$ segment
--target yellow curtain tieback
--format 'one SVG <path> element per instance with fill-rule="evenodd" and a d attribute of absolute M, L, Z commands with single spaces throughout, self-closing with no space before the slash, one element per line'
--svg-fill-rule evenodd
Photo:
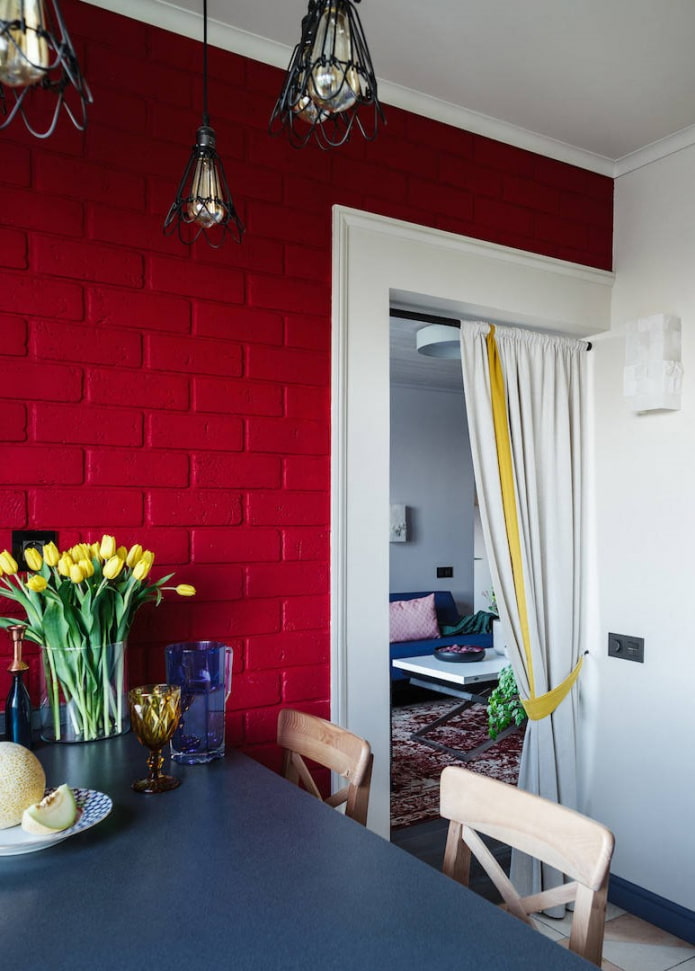
<path fill-rule="evenodd" d="M 540 720 L 553 713 L 568 694 L 576 681 L 583 665 L 584 657 L 582 656 L 573 670 L 563 682 L 549 691 L 537 697 L 533 697 L 526 700 L 521 700 L 522 705 L 530 720 Z"/>

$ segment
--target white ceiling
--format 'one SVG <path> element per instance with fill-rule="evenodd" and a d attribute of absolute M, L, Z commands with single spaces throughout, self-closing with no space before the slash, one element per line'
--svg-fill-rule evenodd
<path fill-rule="evenodd" d="M 376 69 L 381 101 L 611 175 L 615 176 L 695 141 L 695 0 L 364 0 L 358 7 Z M 308 0 L 208 0 L 209 42 L 284 68 L 294 47 Z M 190 36 L 202 37 L 202 0 L 87 0 L 95 5 Z"/>

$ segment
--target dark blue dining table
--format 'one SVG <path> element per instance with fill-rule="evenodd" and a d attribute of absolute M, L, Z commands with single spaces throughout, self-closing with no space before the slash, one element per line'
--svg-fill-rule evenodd
<path fill-rule="evenodd" d="M 37 853 L 0 857 L 0 966 L 8 971 L 142 971 L 307 969 L 473 971 L 532 971 L 586 969 L 591 966 L 429 866 L 319 802 L 243 754 L 231 751 L 225 758 L 206 765 L 170 767 L 182 780 L 179 788 L 156 796 L 132 793 L 129 783 L 145 774 L 146 752 L 130 734 L 113 739 L 83 744 L 39 744 L 35 750 L 46 770 L 48 786 L 67 784 L 106 793 L 114 800 L 111 814 L 94 826 Z"/>

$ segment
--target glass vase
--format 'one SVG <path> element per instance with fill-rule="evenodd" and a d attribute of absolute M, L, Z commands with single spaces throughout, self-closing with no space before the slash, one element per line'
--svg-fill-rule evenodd
<path fill-rule="evenodd" d="M 129 724 L 125 662 L 126 642 L 121 641 L 100 646 L 58 647 L 42 647 L 40 716 L 41 720 L 41 738 L 51 742 L 85 742 L 120 735 L 128 730 Z"/>

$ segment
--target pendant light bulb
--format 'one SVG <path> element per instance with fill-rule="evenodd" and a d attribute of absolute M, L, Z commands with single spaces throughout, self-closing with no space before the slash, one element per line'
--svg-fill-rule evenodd
<path fill-rule="evenodd" d="M 338 147 L 348 141 L 355 127 L 368 141 L 375 138 L 379 121 L 385 121 L 377 95 L 377 84 L 367 44 L 356 7 L 360 0 L 309 0 L 307 12 L 302 21 L 300 42 L 294 48 L 279 97 L 274 107 L 269 124 L 270 134 L 287 133 L 291 145 L 296 148 L 304 147 L 313 137 L 321 149 Z"/>
<path fill-rule="evenodd" d="M 92 102 L 92 95 L 81 71 L 59 7 L 59 0 L 0 0 L 0 130 L 6 128 L 18 114 L 30 133 L 39 138 L 46 138 L 54 133 L 62 109 L 78 130 L 83 131 L 87 123 L 87 105 Z"/>
<path fill-rule="evenodd" d="M 311 125 L 323 122 L 328 116 L 327 112 L 320 109 L 308 95 L 302 95 L 299 99 L 293 109 L 297 116 Z"/>
<path fill-rule="evenodd" d="M 196 223 L 205 229 L 209 229 L 223 222 L 227 214 L 227 210 L 222 200 L 222 193 L 215 158 L 207 150 L 199 154 L 195 166 L 191 183 L 190 194 L 187 199 L 184 218 L 188 221 Z M 208 143 L 212 136 L 212 147 L 214 151 L 214 133 L 209 128 L 205 134 Z M 200 131 L 199 138 L 198 146 L 200 149 Z"/>
<path fill-rule="evenodd" d="M 0 0 L 0 18 L 9 24 L 0 36 L 0 82 L 11 87 L 22 87 L 40 82 L 45 76 L 50 64 L 50 54 L 48 45 L 43 0 Z"/>
<path fill-rule="evenodd" d="M 331 4 L 320 17 L 310 59 L 315 65 L 312 71 L 309 86 L 311 97 L 315 104 L 326 111 L 333 113 L 344 111 L 352 107 L 356 102 L 360 92 L 359 77 L 353 63 L 353 53 L 349 21 L 344 11 Z"/>

